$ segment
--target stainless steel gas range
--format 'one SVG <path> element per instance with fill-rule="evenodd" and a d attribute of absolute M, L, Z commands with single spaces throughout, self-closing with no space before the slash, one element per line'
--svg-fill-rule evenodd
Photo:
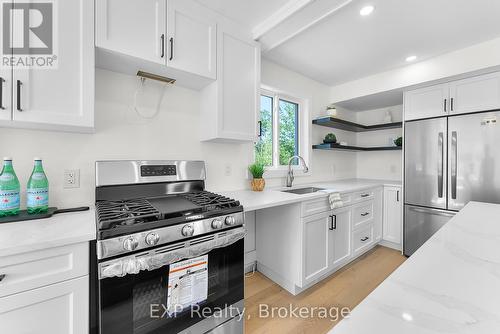
<path fill-rule="evenodd" d="M 92 247 L 90 316 L 92 333 L 107 334 L 206 333 L 243 333 L 244 263 L 244 248 L 243 239 L 245 235 L 243 209 L 239 202 L 205 190 L 205 164 L 200 161 L 98 161 L 96 165 L 96 201 L 97 241 Z"/>

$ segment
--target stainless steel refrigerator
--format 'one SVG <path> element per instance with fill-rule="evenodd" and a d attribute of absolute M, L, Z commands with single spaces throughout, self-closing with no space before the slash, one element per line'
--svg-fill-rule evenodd
<path fill-rule="evenodd" d="M 487 112 L 405 122 L 405 196 L 404 219 L 404 254 L 410 256 L 428 239 L 452 217 L 470 201 L 500 203 L 500 112 Z"/>

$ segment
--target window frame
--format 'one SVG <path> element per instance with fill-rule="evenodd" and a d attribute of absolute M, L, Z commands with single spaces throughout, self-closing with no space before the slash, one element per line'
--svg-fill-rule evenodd
<path fill-rule="evenodd" d="M 310 170 L 307 174 L 303 172 L 303 167 L 299 161 L 299 165 L 291 165 L 295 175 L 311 175 L 310 153 L 309 114 L 309 99 L 297 97 L 292 94 L 275 89 L 263 85 L 260 91 L 260 96 L 266 96 L 273 99 L 272 122 L 272 149 L 273 155 L 272 157 L 273 165 L 265 167 L 264 177 L 268 178 L 281 177 L 287 176 L 288 166 L 279 164 L 279 130 L 280 126 L 279 121 L 279 104 L 281 100 L 292 103 L 297 104 L 298 108 L 297 115 L 298 129 L 297 127 L 298 141 L 298 154 L 303 157 Z M 258 120 L 260 120 L 260 107 Z M 255 148 L 254 150 L 254 162 L 255 160 Z"/>

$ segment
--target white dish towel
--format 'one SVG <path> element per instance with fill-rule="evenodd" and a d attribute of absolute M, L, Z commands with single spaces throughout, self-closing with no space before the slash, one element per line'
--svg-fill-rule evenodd
<path fill-rule="evenodd" d="M 343 203 L 341 198 L 340 193 L 336 192 L 335 193 L 331 193 L 329 196 L 329 201 L 331 209 L 335 209 L 338 208 L 343 207 Z"/>

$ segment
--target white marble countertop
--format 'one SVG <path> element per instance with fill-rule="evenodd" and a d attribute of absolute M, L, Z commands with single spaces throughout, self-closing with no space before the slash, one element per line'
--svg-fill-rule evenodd
<path fill-rule="evenodd" d="M 379 186 L 401 186 L 401 181 L 387 180 L 359 179 L 345 179 L 347 180 L 328 181 L 296 185 L 291 188 L 280 187 L 278 188 L 268 188 L 261 192 L 254 192 L 250 190 L 245 190 L 224 192 L 220 193 L 225 196 L 239 200 L 243 206 L 245 211 L 252 211 L 276 206 L 285 205 L 322 197 L 326 197 L 329 193 L 334 192 L 345 193 L 357 191 Z M 311 187 L 311 186 L 326 189 L 315 193 L 301 195 L 282 192 L 281 190 Z"/>
<path fill-rule="evenodd" d="M 84 212 L 67 213 L 57 214 L 50 218 L 0 224 L 0 257 L 33 251 L 93 240 L 96 238 L 96 234 L 95 211 L 92 209 Z"/>
<path fill-rule="evenodd" d="M 352 311 L 351 317 L 341 321 L 330 333 L 337 334 L 352 334 L 373 333 L 396 334 L 479 333 L 489 334 L 500 333 L 500 205 L 475 202 L 471 202 L 443 227 Z"/>

